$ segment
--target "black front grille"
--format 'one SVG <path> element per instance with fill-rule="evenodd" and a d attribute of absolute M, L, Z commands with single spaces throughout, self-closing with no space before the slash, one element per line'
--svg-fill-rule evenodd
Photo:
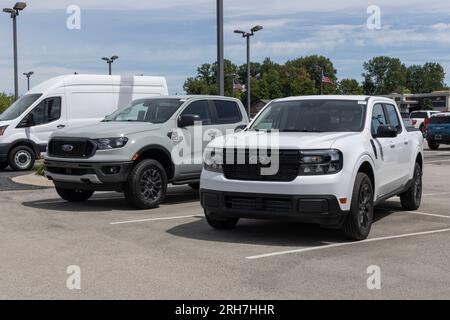
<path fill-rule="evenodd" d="M 243 197 L 229 196 L 225 196 L 225 206 L 230 209 L 248 211 L 253 211 L 276 212 L 281 212 L 285 213 L 293 211 L 293 202 L 289 199 L 264 198 L 254 197 Z"/>
<path fill-rule="evenodd" d="M 263 175 L 262 168 L 267 170 L 273 163 L 261 163 L 261 155 L 264 159 L 265 155 L 272 157 L 272 161 L 277 157 L 275 152 L 268 150 L 260 154 L 259 152 L 246 150 L 234 150 L 234 157 L 232 161 L 230 161 L 232 157 L 225 149 L 224 152 L 223 170 L 226 178 L 231 180 L 272 181 L 288 182 L 293 180 L 297 177 L 299 172 L 300 154 L 300 150 L 278 150 L 278 170 L 273 174 L 268 175 L 266 170 Z M 241 152 L 240 156 L 238 156 L 238 152 Z M 243 162 L 245 164 L 239 164 Z M 255 164 L 255 159 L 257 160 Z"/>
<path fill-rule="evenodd" d="M 95 151 L 95 147 L 94 143 L 87 139 L 54 139 L 49 142 L 48 149 L 49 156 L 53 156 L 69 158 L 88 158 L 94 155 Z"/>
<path fill-rule="evenodd" d="M 47 171 L 54 174 L 71 175 L 76 176 L 80 176 L 88 174 L 95 174 L 95 170 L 91 169 L 80 168 L 76 168 L 56 167 L 47 167 L 46 170 Z"/>

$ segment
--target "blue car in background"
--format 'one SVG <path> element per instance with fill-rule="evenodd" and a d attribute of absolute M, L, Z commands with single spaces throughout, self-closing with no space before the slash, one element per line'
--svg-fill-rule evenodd
<path fill-rule="evenodd" d="M 428 123 L 426 138 L 430 149 L 434 150 L 438 149 L 440 144 L 450 144 L 450 112 L 445 112 L 432 115 L 429 120 L 429 125 Z"/>

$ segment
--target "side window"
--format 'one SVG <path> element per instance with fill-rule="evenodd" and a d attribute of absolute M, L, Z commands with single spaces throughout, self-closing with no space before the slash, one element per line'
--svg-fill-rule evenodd
<path fill-rule="evenodd" d="M 242 120 L 242 116 L 239 107 L 237 103 L 230 101 L 218 100 L 214 100 L 215 111 L 216 111 L 217 116 L 217 120 L 219 124 L 228 124 L 237 123 L 241 121 Z"/>
<path fill-rule="evenodd" d="M 48 98 L 39 103 L 33 110 L 30 114 L 32 117 L 34 127 L 35 126 L 44 124 L 52 122 L 58 120 L 61 116 L 61 97 L 51 97 L 53 98 Z"/>
<path fill-rule="evenodd" d="M 372 118 L 372 124 L 371 129 L 372 135 L 376 135 L 379 126 L 382 125 L 386 125 L 387 123 L 383 108 L 381 104 L 376 104 L 373 109 Z"/>
<path fill-rule="evenodd" d="M 389 124 L 397 128 L 398 133 L 401 133 L 402 129 L 402 127 L 397 113 L 396 108 L 392 105 L 385 105 L 386 109 L 389 119 Z"/>
<path fill-rule="evenodd" d="M 207 100 L 199 100 L 201 101 L 196 101 L 191 103 L 182 113 L 182 115 L 189 114 L 194 115 L 198 115 L 203 125 L 210 125 L 212 122 L 211 118 L 212 119 L 210 111 L 209 104 Z"/>

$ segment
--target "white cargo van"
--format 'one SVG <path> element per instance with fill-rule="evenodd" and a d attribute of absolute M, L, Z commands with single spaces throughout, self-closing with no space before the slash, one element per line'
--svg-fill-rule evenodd
<path fill-rule="evenodd" d="M 64 128 L 75 128 L 98 122 L 119 108 L 124 107 L 133 100 L 155 96 L 169 95 L 166 81 L 164 77 L 86 75 L 76 74 L 52 78 L 33 88 L 0 115 L 0 169 L 5 169 L 8 165 L 15 170 L 28 170 L 32 168 L 35 160 L 45 149 L 49 138 L 52 133 Z"/>

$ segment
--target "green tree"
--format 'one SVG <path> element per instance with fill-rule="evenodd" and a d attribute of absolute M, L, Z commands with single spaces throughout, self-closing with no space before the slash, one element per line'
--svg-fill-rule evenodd
<path fill-rule="evenodd" d="M 394 58 L 383 56 L 373 58 L 369 61 L 364 63 L 363 67 L 365 71 L 362 75 L 364 78 L 364 82 L 363 86 L 366 94 L 375 95 L 382 95 L 392 93 L 406 87 L 407 69 L 405 65 L 398 58 Z"/>
<path fill-rule="evenodd" d="M 0 113 L 3 113 L 14 101 L 14 97 L 13 95 L 9 95 L 3 92 L 1 93 L 0 94 Z"/>
<path fill-rule="evenodd" d="M 423 66 L 419 65 L 413 65 L 407 68 L 407 87 L 414 93 L 428 93 L 439 90 L 442 90 L 446 88 L 444 81 L 445 77 L 445 73 L 444 69 L 440 64 L 436 63 L 425 63 Z"/>
<path fill-rule="evenodd" d="M 434 108 L 433 104 L 431 99 L 427 98 L 428 99 L 424 99 L 422 109 L 425 110 L 433 110 Z"/>
<path fill-rule="evenodd" d="M 330 78 L 333 82 L 333 84 L 324 84 L 324 94 L 332 94 L 336 92 L 336 85 L 337 79 L 336 74 L 337 72 L 331 60 L 323 56 L 311 55 L 288 61 L 287 61 L 285 65 L 286 67 L 303 68 L 307 71 L 311 80 L 313 80 L 315 85 L 316 93 L 320 93 L 321 83 L 322 80 L 321 75 L 321 70 L 323 70 L 324 74 Z"/>
<path fill-rule="evenodd" d="M 357 80 L 353 79 L 343 79 L 339 81 L 338 86 L 338 92 L 339 94 L 348 95 L 360 95 L 364 93 L 364 91 L 363 87 L 359 84 Z"/>

